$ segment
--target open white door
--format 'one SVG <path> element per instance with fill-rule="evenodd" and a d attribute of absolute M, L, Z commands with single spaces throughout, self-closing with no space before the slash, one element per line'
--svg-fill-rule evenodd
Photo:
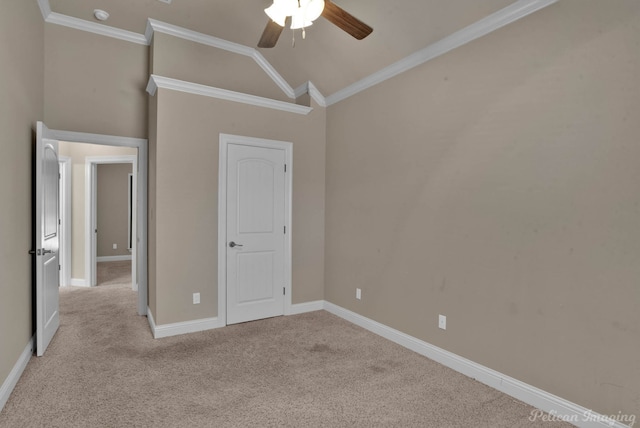
<path fill-rule="evenodd" d="M 36 352 L 37 356 L 42 356 L 57 330 L 59 326 L 59 179 L 58 141 L 52 139 L 49 130 L 42 122 L 38 122 L 36 135 L 35 186 L 35 202 L 36 206 L 35 219 L 36 247 L 35 251 L 36 269 Z"/>

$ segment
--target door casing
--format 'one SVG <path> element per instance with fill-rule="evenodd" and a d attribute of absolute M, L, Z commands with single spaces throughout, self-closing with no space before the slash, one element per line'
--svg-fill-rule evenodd
<path fill-rule="evenodd" d="M 60 253 L 60 287 L 70 286 L 71 281 L 71 226 L 72 222 L 71 195 L 72 166 L 70 157 L 59 155 L 60 171 L 61 176 L 60 183 Z"/>
<path fill-rule="evenodd" d="M 293 148 L 293 144 L 288 142 L 227 134 L 220 134 L 219 141 L 218 205 L 218 243 L 217 247 L 218 253 L 218 308 L 217 319 L 226 326 L 227 314 L 226 308 L 227 296 L 227 273 L 226 269 L 227 221 L 227 151 L 228 145 L 232 144 L 284 150 L 287 172 L 285 176 L 285 225 L 287 231 L 284 242 L 284 280 L 285 296 L 284 315 L 290 315 L 292 311 L 292 265 L 291 261 L 292 247 L 292 218 Z"/>
<path fill-rule="evenodd" d="M 134 186 L 137 184 L 137 156 L 133 155 L 123 155 L 121 156 L 90 156 L 85 158 L 85 275 L 88 286 L 95 286 L 97 282 L 97 237 L 95 231 L 97 227 L 97 165 L 104 164 L 132 164 Z M 132 255 L 132 288 L 135 292 L 138 288 L 137 279 L 137 244 L 133 241 Z M 133 233 L 136 234 L 136 225 L 133 223 Z"/>

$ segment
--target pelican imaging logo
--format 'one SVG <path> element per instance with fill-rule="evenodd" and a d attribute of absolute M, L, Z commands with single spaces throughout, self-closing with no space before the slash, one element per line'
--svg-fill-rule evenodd
<path fill-rule="evenodd" d="M 612 415 L 602 415 L 589 410 L 586 411 L 582 414 L 561 414 L 554 410 L 549 411 L 548 413 L 537 409 L 535 409 L 530 412 L 529 420 L 533 422 L 537 421 L 546 422 L 568 422 L 573 424 L 577 424 L 581 422 L 596 422 L 604 424 L 604 425 L 613 426 L 617 423 L 625 425 L 629 427 L 633 427 L 636 420 L 636 415 L 623 414 L 622 411 Z"/>

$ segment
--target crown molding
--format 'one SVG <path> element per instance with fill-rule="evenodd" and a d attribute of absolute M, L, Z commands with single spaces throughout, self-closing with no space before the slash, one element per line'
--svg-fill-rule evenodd
<path fill-rule="evenodd" d="M 47 17 L 52 13 L 50 5 L 49 0 L 38 0 L 38 4 L 44 19 L 46 22 Z"/>
<path fill-rule="evenodd" d="M 296 99 L 303 95 L 308 93 L 313 100 L 318 104 L 323 107 L 327 107 L 326 101 L 324 97 L 311 81 L 307 81 L 309 82 L 304 83 L 298 87 L 294 90 L 294 94 Z"/>
<path fill-rule="evenodd" d="M 249 47 L 195 31 L 182 27 L 149 18 L 147 21 L 147 29 L 145 32 L 146 43 L 150 45 L 152 32 L 159 32 L 187 40 L 210 46 L 246 56 L 252 56 L 255 49 Z"/>
<path fill-rule="evenodd" d="M 309 114 L 313 110 L 312 108 L 282 101 L 262 97 L 194 83 L 156 75 L 151 75 L 146 89 L 149 94 L 154 96 L 158 88 L 167 89 L 187 93 L 231 101 L 298 114 L 305 115 Z"/>
<path fill-rule="evenodd" d="M 253 50 L 253 54 L 251 56 L 254 60 L 263 70 L 289 98 L 295 99 L 295 94 L 293 89 L 286 81 L 277 71 L 264 57 L 260 52 L 255 49 L 249 48 Z"/>
<path fill-rule="evenodd" d="M 328 106 L 332 105 L 411 69 L 498 29 L 552 4 L 559 0 L 519 0 L 514 3 L 424 48 L 372 74 L 349 86 L 332 94 L 325 99 Z"/>
<path fill-rule="evenodd" d="M 294 89 L 294 95 L 296 99 L 303 95 L 308 93 L 309 87 L 309 82 L 306 82 Z"/>
<path fill-rule="evenodd" d="M 310 80 L 308 83 L 308 92 L 312 99 L 313 98 L 320 106 L 324 107 L 327 107 L 327 104 L 326 99 L 322 94 Z"/>
<path fill-rule="evenodd" d="M 64 26 L 101 35 L 110 37 L 142 45 L 148 45 L 147 40 L 144 35 L 93 22 L 61 14 L 54 12 L 50 12 L 45 19 L 45 22 Z"/>
<path fill-rule="evenodd" d="M 240 44 L 236 43 L 174 25 L 148 18 L 147 27 L 145 34 L 147 45 L 151 43 L 154 32 L 159 32 L 220 49 L 246 56 L 251 57 L 276 84 L 289 98 L 295 98 L 294 91 L 286 81 L 264 57 L 260 52 L 253 48 Z"/>

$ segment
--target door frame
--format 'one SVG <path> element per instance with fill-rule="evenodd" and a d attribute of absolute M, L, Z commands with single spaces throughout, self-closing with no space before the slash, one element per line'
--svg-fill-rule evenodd
<path fill-rule="evenodd" d="M 147 223 L 148 201 L 147 197 L 148 189 L 148 140 L 136 138 L 58 130 L 50 130 L 55 138 L 61 141 L 76 143 L 86 143 L 103 145 L 138 148 L 137 172 L 138 176 L 137 190 L 138 200 L 138 208 L 136 224 L 138 234 L 137 239 L 137 263 L 138 291 L 137 308 L 138 314 L 142 316 L 147 315 L 148 297 L 148 274 Z"/>
<path fill-rule="evenodd" d="M 60 181 L 60 267 L 60 286 L 65 287 L 71 285 L 71 237 L 72 215 L 71 201 L 72 191 L 71 182 L 72 184 L 72 165 L 70 157 L 58 155 L 61 176 Z"/>
<path fill-rule="evenodd" d="M 226 309 L 227 295 L 227 285 L 226 252 L 227 239 L 226 235 L 227 225 L 227 160 L 228 146 L 231 144 L 284 150 L 286 170 L 285 179 L 285 221 L 286 231 L 284 247 L 284 280 L 285 296 L 284 315 L 290 315 L 292 311 L 292 222 L 293 144 L 288 142 L 220 133 L 219 139 L 219 162 L 218 185 L 218 241 L 217 246 L 218 258 L 218 307 L 217 318 L 223 325 L 227 325 L 227 313 Z"/>
<path fill-rule="evenodd" d="M 97 226 L 97 166 L 103 164 L 132 164 L 134 187 L 137 183 L 137 164 L 138 160 L 136 155 L 108 155 L 106 156 L 87 156 L 85 159 L 85 271 L 86 283 L 91 287 L 97 285 L 97 238 L 95 233 L 93 233 Z M 131 251 L 132 271 L 132 288 L 135 292 L 138 288 L 137 279 L 137 244 L 133 242 Z M 136 225 L 133 224 L 133 234 L 136 234 Z M 134 205 L 133 209 L 135 212 L 136 208 Z"/>

